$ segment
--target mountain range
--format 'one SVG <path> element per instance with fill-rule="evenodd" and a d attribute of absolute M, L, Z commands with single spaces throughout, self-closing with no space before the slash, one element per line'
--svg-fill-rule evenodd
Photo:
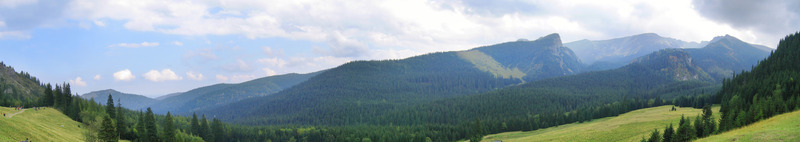
<path fill-rule="evenodd" d="M 431 123 L 456 123 L 461 121 L 444 120 L 440 118 L 468 120 L 478 117 L 503 116 L 521 116 L 536 112 L 567 111 L 577 108 L 607 103 L 624 98 L 653 97 L 658 96 L 668 98 L 689 94 L 693 92 L 717 89 L 722 78 L 732 76 L 734 72 L 748 69 L 769 54 L 771 50 L 763 46 L 746 43 L 731 36 L 721 36 L 706 42 L 686 42 L 653 34 L 643 34 L 608 40 L 595 41 L 583 40 L 562 44 L 559 34 L 551 34 L 532 41 L 522 40 L 475 48 L 469 50 L 431 53 L 398 60 L 353 61 L 334 68 L 307 74 L 290 74 L 263 78 L 238 84 L 219 84 L 203 87 L 157 99 L 145 100 L 152 102 L 148 106 L 158 113 L 171 112 L 186 115 L 195 112 L 214 116 L 223 120 L 247 124 L 312 124 L 335 125 L 358 124 L 405 124 L 418 123 L 420 119 L 429 119 Z M 487 110 L 483 108 L 507 108 L 499 110 Z M 137 104 L 123 100 L 122 104 Z M 388 119 L 393 121 L 377 121 Z"/>

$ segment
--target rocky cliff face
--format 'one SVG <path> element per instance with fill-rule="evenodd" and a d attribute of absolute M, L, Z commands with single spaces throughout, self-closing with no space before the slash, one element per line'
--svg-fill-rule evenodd
<path fill-rule="evenodd" d="M 694 65 L 692 58 L 689 53 L 682 49 L 664 49 L 647 55 L 637 58 L 632 61 L 632 64 L 636 63 L 644 65 L 653 69 L 656 69 L 665 74 L 676 80 L 686 81 L 687 80 L 711 80 L 707 73 L 703 71 L 703 69 L 698 66 Z"/>

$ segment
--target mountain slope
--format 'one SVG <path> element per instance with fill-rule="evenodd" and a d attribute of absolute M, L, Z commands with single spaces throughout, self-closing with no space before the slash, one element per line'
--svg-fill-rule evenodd
<path fill-rule="evenodd" d="M 9 100 L 26 100 L 30 102 L 35 101 L 36 98 L 43 95 L 44 89 L 40 84 L 40 81 L 36 78 L 27 73 L 21 71 L 17 73 L 12 67 L 8 66 L 1 62 L 0 63 L 0 96 L 0 100 L 5 100 L 2 98 L 6 98 Z M 10 104 L 13 103 L 18 103 L 15 105 L 21 105 L 26 102 L 5 102 Z M 0 106 L 4 103 L 0 101 Z"/>
<path fill-rule="evenodd" d="M 20 113 L 11 117 L 6 117 L 0 116 L 0 141 L 6 142 L 21 141 L 25 140 L 27 138 L 31 141 L 83 141 L 84 137 L 85 128 L 80 127 L 82 124 L 71 119 L 56 109 L 52 108 L 47 108 L 39 110 L 27 109 Z M 12 108 L 0 107 L 0 113 L 11 114 L 18 112 L 21 112 Z"/>
<path fill-rule="evenodd" d="M 729 79 L 724 80 L 722 88 L 717 94 L 722 107 L 721 112 L 723 115 L 719 127 L 720 132 L 746 126 L 747 125 L 770 117 L 776 115 L 800 109 L 800 85 L 795 78 L 800 78 L 800 55 L 800 36 L 800 32 L 787 36 L 779 42 L 777 49 L 767 58 L 759 62 L 759 64 L 749 71 L 742 72 Z"/>
<path fill-rule="evenodd" d="M 686 95 L 698 90 L 712 89 L 715 84 L 707 82 L 708 78 L 703 76 L 704 72 L 693 65 L 687 52 L 679 49 L 665 49 L 642 58 L 633 63 L 618 69 L 591 72 L 568 76 L 550 78 L 479 94 L 447 99 L 424 104 L 392 112 L 378 118 L 374 123 L 413 124 L 436 123 L 456 124 L 479 118 L 484 120 L 525 118 L 535 114 L 564 113 L 575 109 L 589 107 L 616 102 L 628 98 L 640 98 L 647 99 L 661 96 L 666 99 L 681 95 Z M 676 73 L 681 73 L 677 77 Z M 382 121 L 387 119 L 392 121 Z"/>
<path fill-rule="evenodd" d="M 769 56 L 770 52 L 762 49 L 758 46 L 744 42 L 732 36 L 727 35 L 725 36 L 716 37 L 703 48 L 691 49 L 684 49 L 693 57 L 693 61 L 699 66 L 703 68 L 712 78 L 719 82 L 724 78 L 732 77 L 735 72 L 739 72 L 749 70 L 759 62 Z"/>
<path fill-rule="evenodd" d="M 583 63 L 590 65 L 586 70 L 587 71 L 601 70 L 618 68 L 627 64 L 633 59 L 662 49 L 671 48 L 697 48 L 702 47 L 702 44 L 694 42 L 686 42 L 675 39 L 662 37 L 653 33 L 645 33 L 631 36 L 606 40 L 600 40 L 596 41 L 588 40 L 580 40 L 564 44 L 573 50 Z"/>
<path fill-rule="evenodd" d="M 156 101 L 155 99 L 149 98 L 141 95 L 133 94 L 122 93 L 112 89 L 105 90 L 95 91 L 81 95 L 81 97 L 88 100 L 93 98 L 95 102 L 105 105 L 108 99 L 108 95 L 111 95 L 114 100 L 115 106 L 118 105 L 118 101 L 121 101 L 122 106 L 133 110 L 137 110 L 145 108 Z"/>
<path fill-rule="evenodd" d="M 168 112 L 179 114 L 207 108 L 211 108 L 245 99 L 261 96 L 267 96 L 305 81 L 309 78 L 325 71 L 320 71 L 316 72 L 303 74 L 298 74 L 294 73 L 281 75 L 271 76 L 257 79 L 237 84 L 218 84 L 194 89 L 174 96 L 163 98 L 163 100 L 158 100 L 150 106 L 156 114 L 157 113 L 164 114 Z"/>
<path fill-rule="evenodd" d="M 388 110 L 441 99 L 487 91 L 527 81 L 572 74 L 580 69 L 580 62 L 569 49 L 561 45 L 560 35 L 552 34 L 533 41 L 519 41 L 481 47 L 466 51 L 432 53 L 399 60 L 365 61 L 354 61 L 329 70 L 293 87 L 280 92 L 274 95 L 246 100 L 215 109 L 203 111 L 200 113 L 212 114 L 221 119 L 246 121 L 256 124 L 324 124 L 341 125 L 351 123 L 361 123 Z"/>

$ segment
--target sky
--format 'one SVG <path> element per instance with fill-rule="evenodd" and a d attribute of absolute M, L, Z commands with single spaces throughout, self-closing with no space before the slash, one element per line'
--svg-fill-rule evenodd
<path fill-rule="evenodd" d="M 779 40 L 789 34 L 800 31 L 800 1 L 788 0 L 673 0 L 663 1 L 641 0 L 531 0 L 327 0 L 83 0 L 0 0 L 0 62 L 29 73 L 48 83 L 70 83 L 73 91 L 80 94 L 99 90 L 110 89 L 153 97 L 219 83 L 237 83 L 263 77 L 291 73 L 306 73 L 332 68 L 350 61 L 365 60 L 399 59 L 431 52 L 462 50 L 521 39 L 534 39 L 553 33 L 559 33 L 565 42 L 584 39 L 601 40 L 646 33 L 653 33 L 686 41 L 707 41 L 716 36 L 731 35 L 748 42 L 775 48 Z"/>

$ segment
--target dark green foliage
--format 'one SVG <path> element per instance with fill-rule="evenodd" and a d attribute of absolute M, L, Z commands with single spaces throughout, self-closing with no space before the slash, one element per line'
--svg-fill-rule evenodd
<path fill-rule="evenodd" d="M 674 133 L 674 129 L 672 124 L 669 125 L 669 126 L 665 128 L 663 136 L 663 142 L 672 142 Z"/>
<path fill-rule="evenodd" d="M 116 119 L 116 107 L 114 105 L 113 99 L 111 95 L 108 95 L 108 97 L 106 105 L 106 114 L 113 119 Z"/>
<path fill-rule="evenodd" d="M 648 140 L 647 138 L 647 142 L 661 142 L 662 137 L 661 137 L 660 133 L 656 128 L 653 132 L 652 134 L 651 132 L 651 136 Z"/>
<path fill-rule="evenodd" d="M 115 108 L 117 117 L 116 118 L 116 126 L 118 134 L 120 138 L 125 139 L 131 140 L 136 137 L 130 132 L 129 127 L 128 121 L 126 119 L 127 116 L 125 112 L 122 107 L 121 101 L 118 99 L 117 107 L 116 110 Z"/>
<path fill-rule="evenodd" d="M 144 137 L 145 137 L 147 141 L 155 142 L 159 141 L 158 132 L 156 124 L 155 116 L 150 108 L 147 108 L 147 110 L 145 114 L 145 119 L 144 121 L 145 125 L 145 129 L 146 131 Z"/>
<path fill-rule="evenodd" d="M 800 84 L 794 78 L 800 78 L 800 37 L 800 33 L 796 33 L 787 36 L 779 42 L 778 48 L 765 60 L 761 60 L 757 66 L 753 67 L 751 71 L 743 71 L 732 78 L 724 80 L 722 90 L 717 94 L 722 106 L 720 110 L 721 118 L 718 131 L 725 131 L 740 127 L 783 113 L 795 110 L 800 102 L 791 100 L 796 99 L 800 93 Z"/>
<path fill-rule="evenodd" d="M 201 131 L 200 128 L 198 118 L 196 114 L 197 113 L 193 113 L 192 118 L 190 124 L 191 131 L 190 131 L 192 135 L 197 135 L 199 136 Z"/>
<path fill-rule="evenodd" d="M 226 137 L 225 134 L 227 133 L 224 128 L 223 123 L 218 119 L 214 118 L 212 123 L 211 126 L 212 134 L 215 142 L 222 142 L 226 141 L 225 138 Z"/>
<path fill-rule="evenodd" d="M 680 121 L 679 126 L 676 132 L 673 136 L 672 140 L 678 142 L 687 142 L 695 138 L 695 132 L 694 128 L 693 128 L 690 120 L 689 119 L 685 119 L 682 115 L 682 117 Z"/>
<path fill-rule="evenodd" d="M 138 133 L 137 135 L 139 140 L 142 141 L 148 141 L 146 134 L 147 134 L 146 123 L 145 124 L 146 117 L 142 111 L 140 109 L 139 114 L 136 129 L 137 131 L 138 129 Z"/>
<path fill-rule="evenodd" d="M 102 126 L 100 131 L 98 135 L 100 140 L 107 142 L 115 142 L 119 139 L 117 139 L 117 134 L 116 130 L 114 126 L 111 118 L 107 116 L 105 116 L 102 121 Z"/>
<path fill-rule="evenodd" d="M 168 112 L 164 120 L 163 131 L 164 136 L 163 136 L 161 140 L 171 142 L 176 140 L 174 139 L 177 133 L 175 127 L 173 118 L 170 112 Z"/>
<path fill-rule="evenodd" d="M 202 120 L 201 118 L 200 123 L 199 128 L 200 126 L 200 132 L 199 130 L 200 135 L 197 136 L 199 136 L 205 140 L 212 140 L 213 138 L 213 136 L 211 134 L 210 125 L 209 127 L 208 121 L 205 116 L 206 115 L 202 115 Z"/>

